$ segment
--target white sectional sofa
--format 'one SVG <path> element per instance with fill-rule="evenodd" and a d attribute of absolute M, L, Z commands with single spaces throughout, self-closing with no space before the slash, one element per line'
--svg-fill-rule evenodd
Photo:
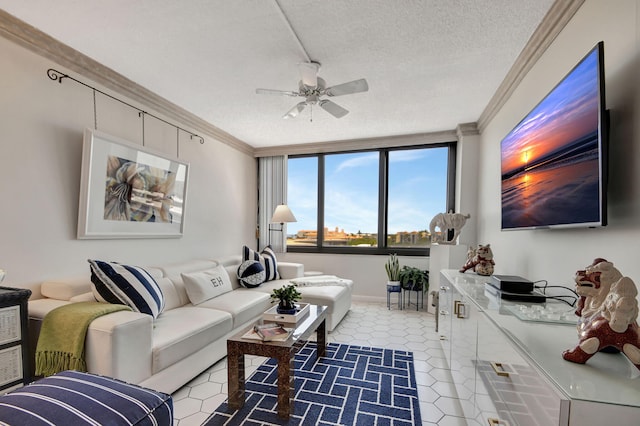
<path fill-rule="evenodd" d="M 241 262 L 240 255 L 211 260 L 194 260 L 156 267 L 145 267 L 161 288 L 165 302 L 164 311 L 155 319 L 150 315 L 129 311 L 120 311 L 99 317 L 90 323 L 85 342 L 85 358 L 89 372 L 122 380 L 171 394 L 213 364 L 226 356 L 226 339 L 261 317 L 262 313 L 273 305 L 269 294 L 273 289 L 289 283 L 291 279 L 304 277 L 304 265 L 295 263 L 278 262 L 279 280 L 269 281 L 256 288 L 243 288 L 237 281 L 236 272 Z M 29 301 L 29 329 L 32 351 L 34 351 L 41 325 L 46 314 L 56 307 L 74 302 L 95 300 L 91 288 L 89 271 L 86 277 L 44 282 L 40 288 L 43 298 Z M 302 286 L 297 289 L 302 295 L 301 302 L 328 306 L 327 329 L 331 332 L 347 313 L 351 306 L 352 284 L 350 280 L 340 279 L 337 285 Z M 196 305 L 190 302 L 181 274 L 209 270 L 219 265 L 224 266 L 231 280 L 233 290 Z"/>

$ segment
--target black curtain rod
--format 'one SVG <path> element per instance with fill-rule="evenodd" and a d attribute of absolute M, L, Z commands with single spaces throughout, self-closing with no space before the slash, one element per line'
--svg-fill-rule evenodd
<path fill-rule="evenodd" d="M 161 118 L 147 112 L 122 100 L 115 97 L 78 80 L 66 74 L 52 68 L 47 70 L 47 75 L 51 80 L 60 82 L 61 84 L 63 79 L 68 78 L 76 82 L 97 92 L 132 108 L 136 110 L 141 114 L 148 115 L 177 129 L 189 134 L 191 139 L 196 138 L 200 139 L 200 143 L 204 145 L 204 139 L 203 137 L 169 122 Z"/>

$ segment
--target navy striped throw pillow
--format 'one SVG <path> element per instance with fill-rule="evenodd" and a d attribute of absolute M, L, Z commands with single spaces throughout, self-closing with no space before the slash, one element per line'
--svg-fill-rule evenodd
<path fill-rule="evenodd" d="M 267 245 L 260 254 L 244 245 L 243 248 L 243 252 L 242 261 L 253 260 L 260 262 L 264 268 L 266 277 L 265 281 L 269 281 L 279 279 L 279 275 L 277 269 L 277 262 L 275 253 L 269 245 Z"/>
<path fill-rule="evenodd" d="M 89 260 L 91 271 L 92 290 L 97 300 L 102 302 L 127 305 L 137 312 L 152 315 L 154 319 L 163 311 L 165 304 L 164 297 L 160 287 L 149 273 L 142 268 L 111 262 L 107 262 L 96 260 Z"/>

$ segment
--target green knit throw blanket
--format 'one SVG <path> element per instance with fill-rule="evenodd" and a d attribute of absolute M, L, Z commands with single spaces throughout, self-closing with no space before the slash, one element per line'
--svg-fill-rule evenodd
<path fill-rule="evenodd" d="M 95 302 L 81 302 L 67 304 L 54 309 L 47 314 L 43 321 L 37 344 L 35 359 L 36 368 L 35 375 L 49 376 L 61 371 L 68 370 L 87 371 L 84 355 L 86 333 L 91 322 L 98 317 L 117 311 L 132 310 L 128 306 Z"/>

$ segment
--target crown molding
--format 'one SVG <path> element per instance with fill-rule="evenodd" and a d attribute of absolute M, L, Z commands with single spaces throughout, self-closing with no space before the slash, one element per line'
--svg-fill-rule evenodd
<path fill-rule="evenodd" d="M 194 132 L 203 134 L 228 145 L 248 155 L 254 155 L 254 148 L 202 119 L 132 81 L 118 73 L 46 34 L 34 27 L 0 9 L 0 36 L 9 40 L 40 56 L 53 61 L 61 66 L 138 103 L 184 125 L 193 128 Z"/>
<path fill-rule="evenodd" d="M 479 135 L 480 133 L 476 121 L 471 123 L 462 123 L 458 125 L 456 129 L 456 134 L 459 141 L 464 137 L 467 136 Z"/>
<path fill-rule="evenodd" d="M 481 114 L 478 120 L 478 127 L 481 133 L 503 106 L 529 71 L 568 23 L 586 0 L 556 0 L 532 35 L 524 48 L 516 60 L 503 81 Z"/>
<path fill-rule="evenodd" d="M 458 140 L 457 134 L 455 130 L 446 131 L 405 135 L 332 141 L 269 147 L 259 148 L 255 148 L 255 157 L 261 157 L 283 155 L 297 155 L 326 153 L 392 147 L 415 146 L 429 144 L 444 143 Z"/>

